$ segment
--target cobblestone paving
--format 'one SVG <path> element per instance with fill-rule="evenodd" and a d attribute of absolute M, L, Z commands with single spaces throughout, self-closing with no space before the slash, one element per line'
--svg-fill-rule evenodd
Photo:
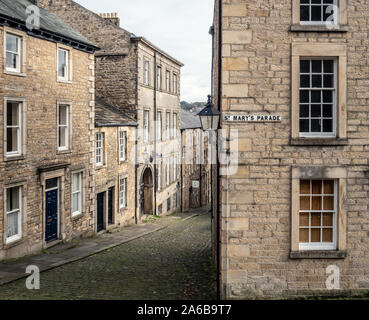
<path fill-rule="evenodd" d="M 156 223 L 169 225 L 167 228 L 82 260 L 42 273 L 41 274 L 41 290 L 27 290 L 25 286 L 25 279 L 14 282 L 0 287 L 0 299 L 88 299 L 131 300 L 151 299 L 155 300 L 180 299 L 216 299 L 215 284 L 215 274 L 211 259 L 210 215 L 206 214 L 184 221 L 173 218 L 160 218 Z"/>

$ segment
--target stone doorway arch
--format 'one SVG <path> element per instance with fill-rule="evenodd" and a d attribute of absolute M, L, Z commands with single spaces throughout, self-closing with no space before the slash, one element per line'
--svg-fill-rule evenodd
<path fill-rule="evenodd" d="M 154 197 L 153 190 L 154 192 L 153 183 L 153 176 L 152 169 L 148 166 L 144 171 L 142 176 L 141 183 L 141 215 L 152 215 L 154 214 L 153 205 L 153 195 Z"/>

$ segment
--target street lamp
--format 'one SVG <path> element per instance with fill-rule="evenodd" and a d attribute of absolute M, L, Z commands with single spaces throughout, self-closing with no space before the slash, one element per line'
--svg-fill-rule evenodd
<path fill-rule="evenodd" d="M 208 101 L 205 107 L 198 115 L 200 118 L 201 123 L 203 131 L 216 131 L 218 128 L 220 119 L 220 115 L 221 113 L 216 109 L 215 108 L 212 102 L 212 98 L 209 94 L 208 99 Z"/>

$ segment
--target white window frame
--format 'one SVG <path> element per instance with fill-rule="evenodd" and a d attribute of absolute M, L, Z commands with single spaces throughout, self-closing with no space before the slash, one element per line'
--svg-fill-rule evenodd
<path fill-rule="evenodd" d="M 323 4 L 301 4 L 301 1 L 299 1 L 299 5 L 298 10 L 300 11 L 301 6 L 309 6 L 310 16 L 310 21 L 302 21 L 300 16 L 300 24 L 303 25 L 312 26 L 310 25 L 326 26 L 324 25 L 338 26 L 340 8 L 339 7 L 337 0 L 334 0 L 334 4 L 330 4 L 334 7 L 338 9 L 333 13 L 334 17 L 334 21 L 322 21 L 324 20 L 316 21 L 311 21 L 312 14 L 311 14 L 313 5 L 314 6 L 322 6 L 323 8 Z M 322 14 L 325 14 L 323 13 L 323 9 L 322 8 Z"/>
<path fill-rule="evenodd" d="M 6 213 L 6 218 L 5 235 L 6 241 L 5 239 L 6 244 L 12 243 L 21 239 L 22 237 L 22 223 L 23 217 L 22 212 L 23 208 L 22 193 L 23 193 L 22 186 L 15 186 L 11 187 L 5 188 L 5 195 L 4 210 Z M 8 212 L 7 209 L 7 192 L 9 189 L 13 189 L 18 187 L 19 191 L 19 200 L 18 198 L 19 204 L 19 209 L 16 209 Z M 9 237 L 8 238 L 7 233 L 8 215 L 16 213 L 17 211 L 18 213 L 18 234 Z"/>
<path fill-rule="evenodd" d="M 170 112 L 166 112 L 166 138 L 169 139 L 171 138 L 171 114 Z"/>
<path fill-rule="evenodd" d="M 69 150 L 70 146 L 70 104 L 60 103 L 58 106 L 58 125 L 57 123 L 58 129 L 58 151 L 65 151 Z M 61 124 L 60 121 L 60 111 L 62 107 L 65 107 L 66 111 L 66 124 Z M 65 146 L 60 146 L 60 138 L 61 128 L 65 128 Z"/>
<path fill-rule="evenodd" d="M 24 101 L 20 101 L 15 99 L 5 99 L 5 105 L 4 103 L 5 108 L 4 112 L 5 120 L 4 119 L 5 127 L 5 138 L 6 142 L 4 148 L 5 146 L 5 153 L 6 157 L 12 157 L 21 156 L 23 152 L 23 115 Z M 9 103 L 13 103 L 18 104 L 18 125 L 16 126 L 12 125 L 8 125 L 7 120 L 7 104 Z M 17 129 L 18 134 L 17 135 L 17 145 L 18 147 L 16 151 L 7 152 L 7 143 L 8 139 L 7 135 L 8 129 Z"/>
<path fill-rule="evenodd" d="M 157 140 L 160 141 L 162 140 L 162 112 L 160 111 L 158 111 L 157 116 Z"/>
<path fill-rule="evenodd" d="M 333 79 L 334 83 L 333 94 L 333 111 L 332 109 L 333 117 L 333 132 L 299 132 L 299 136 L 303 138 L 335 138 L 337 135 L 337 112 L 338 90 L 338 66 L 337 68 L 338 63 L 337 59 L 333 57 L 307 57 L 301 56 L 299 60 L 321 60 L 319 61 L 328 60 L 333 60 L 334 66 L 334 72 Z M 319 90 L 318 88 L 312 88 L 312 86 L 309 88 L 302 88 L 299 80 L 299 90 L 298 95 L 303 90 L 311 92 L 313 90 Z M 301 104 L 309 104 L 309 110 L 311 110 L 311 102 L 307 103 L 301 103 L 299 99 L 299 111 Z M 307 74 L 308 73 L 301 73 L 301 70 L 299 68 L 299 76 Z M 309 71 L 310 78 L 311 80 L 313 75 L 312 70 Z M 321 111 L 321 119 L 323 119 L 323 111 Z M 309 121 L 311 120 L 311 116 L 309 111 Z M 320 90 L 329 90 L 322 87 Z M 301 118 L 299 113 L 299 122 Z M 321 100 L 322 106 L 324 104 Z M 311 125 L 310 128 L 311 131 Z"/>
<path fill-rule="evenodd" d="M 103 166 L 104 164 L 104 133 L 102 132 L 97 132 L 96 135 L 96 166 Z"/>
<path fill-rule="evenodd" d="M 72 217 L 73 217 L 77 216 L 83 212 L 83 172 L 81 171 L 79 172 L 73 172 L 72 174 L 71 185 L 72 183 L 71 191 L 72 189 L 71 203 Z M 77 194 L 78 196 L 79 194 L 78 209 L 77 211 L 73 211 L 73 196 Z M 74 190 L 74 186 L 73 184 L 75 175 L 78 175 L 79 184 L 80 188 L 79 190 Z"/>
<path fill-rule="evenodd" d="M 150 84 L 150 80 L 149 82 L 150 76 L 150 62 L 148 60 L 144 60 L 144 69 L 143 67 L 144 75 L 143 79 L 144 85 L 145 85 L 149 86 Z"/>
<path fill-rule="evenodd" d="M 119 183 L 119 205 L 120 209 L 127 208 L 127 178 L 120 178 Z"/>
<path fill-rule="evenodd" d="M 19 73 L 21 72 L 22 54 L 22 37 L 19 36 L 9 32 L 6 32 L 5 37 L 6 41 L 5 46 L 5 59 L 7 59 L 7 54 L 8 52 L 14 55 L 16 55 L 17 59 L 16 60 L 17 64 L 16 68 L 7 67 L 7 62 L 5 63 L 6 71 L 12 72 Z M 8 35 L 13 37 L 17 39 L 18 49 L 18 51 L 17 52 L 9 51 L 7 49 L 7 37 Z"/>
<path fill-rule="evenodd" d="M 150 120 L 150 111 L 146 110 L 144 110 L 143 114 L 143 118 L 144 138 L 144 142 L 147 143 L 149 142 L 150 138 L 149 126 Z"/>
<path fill-rule="evenodd" d="M 70 51 L 66 49 L 58 47 L 57 50 L 57 76 L 58 80 L 63 81 L 69 81 L 70 77 Z M 66 52 L 66 61 L 65 72 L 65 76 L 63 77 L 59 75 L 59 56 L 61 51 Z"/>
<path fill-rule="evenodd" d="M 299 193 L 299 202 L 301 197 L 310 197 L 310 208 L 312 208 L 312 196 L 322 196 L 323 200 L 322 205 L 322 210 L 299 210 L 299 215 L 302 213 L 309 213 L 309 231 L 311 228 L 311 213 L 333 213 L 333 243 L 326 243 L 322 242 L 316 243 L 308 242 L 310 243 L 303 243 L 299 242 L 299 250 L 302 251 L 325 250 L 337 250 L 337 223 L 338 201 L 338 186 L 337 188 L 338 183 L 337 179 L 299 179 L 302 180 L 310 180 L 310 184 L 311 186 L 311 181 L 316 180 L 330 180 L 334 181 L 334 210 L 324 210 L 324 196 L 328 195 L 310 194 L 303 194 Z M 321 233 L 321 242 L 322 240 L 322 231 L 323 229 L 320 225 Z M 299 229 L 300 231 L 300 224 Z M 309 236 L 310 238 L 310 231 Z"/>
<path fill-rule="evenodd" d="M 120 131 L 119 132 L 119 161 L 122 162 L 126 161 L 127 149 L 127 132 L 122 130 Z"/>

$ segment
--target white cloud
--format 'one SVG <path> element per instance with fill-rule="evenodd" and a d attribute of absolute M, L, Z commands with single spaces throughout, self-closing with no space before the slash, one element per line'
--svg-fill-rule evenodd
<path fill-rule="evenodd" d="M 210 93 L 211 53 L 211 37 L 208 33 L 209 29 L 212 24 L 213 8 L 213 0 L 103 0 L 74 0 L 89 9 L 97 13 L 108 12 L 118 12 L 121 22 L 121 27 L 133 33 L 137 36 L 143 36 L 166 52 L 186 65 L 182 70 L 182 95 L 181 99 L 189 101 L 206 101 L 206 96 Z"/>

